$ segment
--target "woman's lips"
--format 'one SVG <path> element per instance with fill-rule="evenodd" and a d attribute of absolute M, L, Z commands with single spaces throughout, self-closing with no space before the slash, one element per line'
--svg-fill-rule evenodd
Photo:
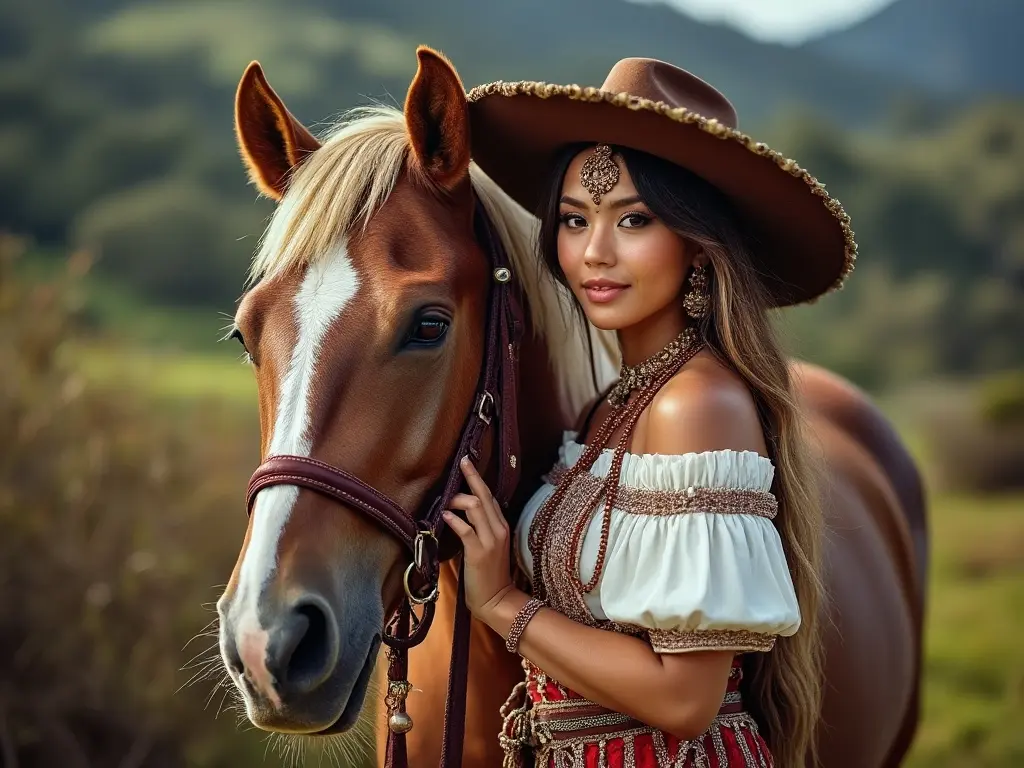
<path fill-rule="evenodd" d="M 613 301 L 629 288 L 626 286 L 605 286 L 593 286 L 585 287 L 584 290 L 589 300 L 593 303 L 607 303 Z"/>

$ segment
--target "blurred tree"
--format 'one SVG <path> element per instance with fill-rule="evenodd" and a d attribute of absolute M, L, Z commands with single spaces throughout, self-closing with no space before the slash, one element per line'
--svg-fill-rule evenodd
<path fill-rule="evenodd" d="M 153 300 L 194 304 L 210 304 L 237 296 L 242 290 L 248 256 L 256 239 L 239 239 L 248 234 L 258 234 L 259 221 L 256 211 L 221 203 L 201 187 L 170 178 L 116 192 L 92 205 L 76 219 L 74 240 L 99 254 L 101 270 L 132 286 Z"/>

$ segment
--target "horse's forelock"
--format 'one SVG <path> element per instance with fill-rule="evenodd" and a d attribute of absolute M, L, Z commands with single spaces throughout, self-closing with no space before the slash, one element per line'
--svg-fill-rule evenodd
<path fill-rule="evenodd" d="M 327 133 L 320 149 L 310 155 L 294 171 L 286 193 L 272 215 L 250 269 L 250 281 L 273 278 L 283 272 L 328 258 L 338 240 L 354 228 L 363 227 L 391 194 L 398 180 L 410 149 L 402 113 L 390 107 L 372 107 L 351 111 Z"/>

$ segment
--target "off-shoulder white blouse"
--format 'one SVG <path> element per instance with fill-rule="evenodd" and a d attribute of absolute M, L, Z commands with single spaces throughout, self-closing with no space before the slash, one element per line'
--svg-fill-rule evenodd
<path fill-rule="evenodd" d="M 769 494 L 774 474 L 773 462 L 755 452 L 723 450 L 679 455 L 626 454 L 621 468 L 619 500 L 612 512 L 605 565 L 597 586 L 583 598 L 594 619 L 645 629 L 657 652 L 678 652 L 711 648 L 741 651 L 767 651 L 773 646 L 776 637 L 795 634 L 800 625 L 800 612 L 779 534 L 773 522 L 774 498 Z M 521 567 L 532 580 L 533 559 L 529 549 L 529 527 L 537 511 L 554 490 L 558 468 L 526 505 L 516 531 L 516 554 Z M 593 576 L 600 544 L 602 499 L 591 519 L 582 546 L 579 577 L 586 584 Z M 573 465 L 585 449 L 569 431 L 560 450 L 560 467 Z M 613 451 L 608 449 L 597 459 L 589 474 L 603 478 L 610 469 Z M 701 493 L 701 489 L 733 489 L 739 494 Z"/>

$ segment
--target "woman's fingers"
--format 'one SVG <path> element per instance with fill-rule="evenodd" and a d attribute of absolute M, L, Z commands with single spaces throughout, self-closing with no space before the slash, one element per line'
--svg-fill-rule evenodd
<path fill-rule="evenodd" d="M 456 494 L 443 514 L 446 522 L 459 536 L 463 543 L 466 567 L 466 595 L 467 603 L 472 611 L 478 612 L 510 585 L 509 568 L 509 531 L 500 509 L 486 484 L 468 459 L 462 459 L 461 468 L 471 492 Z M 460 519 L 452 510 L 465 510 L 467 520 Z"/>
<path fill-rule="evenodd" d="M 508 535 L 508 527 L 500 508 L 486 484 L 468 457 L 464 457 L 460 463 L 462 471 L 473 494 L 481 500 L 486 516 L 486 521 L 494 536 L 499 539 Z"/>
<path fill-rule="evenodd" d="M 466 512 L 469 524 L 474 528 L 481 545 L 485 550 L 493 547 L 495 538 L 492 526 L 488 520 L 489 513 L 484 502 L 478 496 L 459 493 L 454 496 L 449 505 L 450 509 L 459 509 Z"/>
<path fill-rule="evenodd" d="M 447 510 L 443 512 L 443 516 L 446 522 L 459 537 L 462 541 L 463 545 L 467 552 L 480 546 L 479 540 L 473 527 L 453 513 Z"/>
<path fill-rule="evenodd" d="M 486 484 L 469 459 L 465 456 L 459 464 L 472 494 L 456 494 L 449 503 L 449 508 L 466 511 L 467 521 L 463 521 L 454 515 L 446 514 L 445 519 L 463 541 L 468 554 L 489 554 L 500 548 L 508 550 L 509 528 L 497 503 Z"/>
<path fill-rule="evenodd" d="M 460 460 L 460 467 L 472 493 L 477 497 L 490 506 L 495 506 L 494 500 L 490 490 L 467 455 Z"/>

